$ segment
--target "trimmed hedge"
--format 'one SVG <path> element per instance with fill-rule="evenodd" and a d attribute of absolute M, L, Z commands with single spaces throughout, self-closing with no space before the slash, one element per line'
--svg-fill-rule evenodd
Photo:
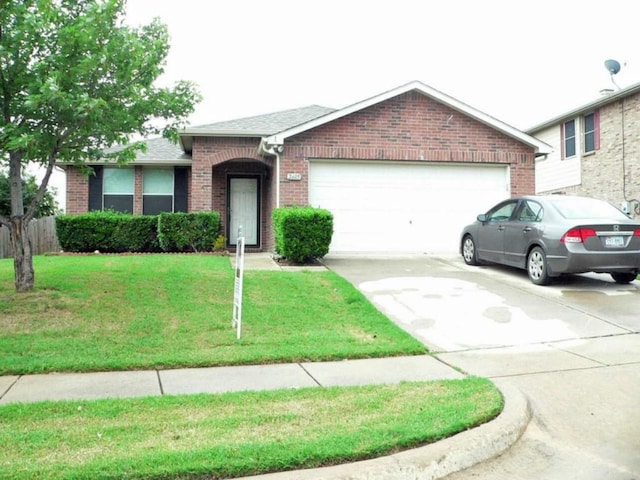
<path fill-rule="evenodd" d="M 108 253 L 137 252 L 148 252 L 161 251 L 157 239 L 157 216 L 138 216 L 106 211 L 104 212 L 94 212 L 78 215 L 63 215 L 56 217 L 56 231 L 62 250 L 70 252 L 89 252 L 98 251 Z"/>
<path fill-rule="evenodd" d="M 78 215 L 63 215 L 56 217 L 56 231 L 62 250 L 69 252 L 91 252 L 98 251 L 106 253 L 139 252 L 158 252 L 211 251 L 219 231 L 219 216 L 218 212 L 185 214 L 181 213 L 154 215 L 133 215 L 107 211 L 96 211 Z M 169 219 L 173 216 L 180 216 L 179 220 L 173 221 Z M 163 245 L 159 240 L 162 236 L 165 240 Z M 181 226 L 185 228 L 185 232 L 180 231 Z M 166 231 L 161 231 L 163 224 Z"/>
<path fill-rule="evenodd" d="M 218 212 L 200 212 L 196 213 L 163 213 L 158 216 L 158 237 L 161 247 L 164 251 L 179 252 L 193 252 L 208 251 L 212 250 L 220 229 L 220 217 Z"/>
<path fill-rule="evenodd" d="M 302 263 L 315 258 L 321 258 L 328 254 L 333 232 L 333 215 L 327 210 L 310 207 L 287 207 L 274 210 L 272 215 L 275 237 L 275 249 L 278 254 L 297 263 Z"/>

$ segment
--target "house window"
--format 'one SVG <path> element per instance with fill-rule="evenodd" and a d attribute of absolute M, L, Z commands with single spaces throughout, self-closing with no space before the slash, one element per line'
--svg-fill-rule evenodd
<path fill-rule="evenodd" d="M 576 155 L 576 123 L 575 118 L 564 123 L 563 128 L 563 135 L 564 139 L 563 143 L 564 151 L 564 158 L 572 157 Z"/>
<path fill-rule="evenodd" d="M 189 167 L 176 166 L 167 168 L 143 168 L 142 173 L 143 180 L 142 199 L 136 197 L 137 205 L 142 200 L 144 214 L 153 214 L 163 212 L 187 212 L 190 169 Z M 89 179 L 89 194 L 88 211 L 110 209 L 122 212 L 133 213 L 135 176 L 133 168 L 116 168 L 97 165 L 92 167 L 93 172 Z"/>
<path fill-rule="evenodd" d="M 584 152 L 587 153 L 592 152 L 599 149 L 599 118 L 598 111 L 593 112 L 584 116 Z"/>
<path fill-rule="evenodd" d="M 144 168 L 143 173 L 143 214 L 148 215 L 158 214 L 164 212 L 174 212 L 174 170 L 166 168 Z"/>
<path fill-rule="evenodd" d="M 103 209 L 127 213 L 133 213 L 134 183 L 134 170 L 131 168 L 109 168 L 105 167 L 103 173 Z"/>

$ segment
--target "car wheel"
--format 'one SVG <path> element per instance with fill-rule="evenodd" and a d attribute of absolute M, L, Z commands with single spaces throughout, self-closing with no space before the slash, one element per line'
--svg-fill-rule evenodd
<path fill-rule="evenodd" d="M 527 259 L 527 270 L 530 280 L 537 285 L 548 285 L 550 282 L 550 278 L 548 271 L 546 256 L 543 250 L 539 247 L 534 247 L 530 252 Z"/>
<path fill-rule="evenodd" d="M 464 260 L 466 264 L 474 266 L 478 264 L 476 253 L 475 243 L 473 239 L 470 235 L 466 235 L 463 240 L 462 251 L 462 255 Z"/>
<path fill-rule="evenodd" d="M 616 273 L 611 273 L 611 276 L 616 283 L 621 284 L 627 284 L 635 280 L 638 274 L 634 273 L 625 272 L 619 273 L 621 272 L 614 272 Z"/>

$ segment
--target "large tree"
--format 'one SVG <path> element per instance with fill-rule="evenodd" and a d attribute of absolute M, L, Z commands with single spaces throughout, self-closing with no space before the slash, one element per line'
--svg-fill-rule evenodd
<path fill-rule="evenodd" d="M 142 142 L 129 143 L 133 137 L 162 134 L 173 140 L 201 97 L 191 82 L 179 82 L 170 88 L 156 87 L 156 80 L 163 72 L 169 48 L 168 29 L 157 20 L 136 29 L 124 23 L 126 0 L 0 0 L 0 165 L 8 164 L 11 198 L 10 216 L 0 216 L 0 224 L 8 227 L 14 249 L 15 286 L 18 292 L 34 289 L 34 273 L 31 247 L 26 228 L 42 200 L 56 162 L 72 163 L 84 167 L 92 161 L 112 156 L 118 163 L 125 163 L 135 158 L 136 151 L 145 148 Z M 36 195 L 28 205 L 23 203 L 22 180 L 23 167 L 30 163 L 40 164 L 45 174 Z M 110 146 L 130 144 L 127 148 L 105 152 Z"/>

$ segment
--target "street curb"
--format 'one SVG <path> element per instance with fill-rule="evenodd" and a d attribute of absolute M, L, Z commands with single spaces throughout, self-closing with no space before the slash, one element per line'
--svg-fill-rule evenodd
<path fill-rule="evenodd" d="M 242 478 L 249 480 L 405 480 L 409 478 L 416 480 L 432 480 L 439 479 L 500 455 L 509 448 L 520 438 L 530 421 L 532 414 L 528 400 L 518 389 L 506 384 L 498 385 L 504 399 L 505 405 L 501 414 L 492 421 L 433 444 L 375 459 L 324 468 L 275 473 Z"/>

